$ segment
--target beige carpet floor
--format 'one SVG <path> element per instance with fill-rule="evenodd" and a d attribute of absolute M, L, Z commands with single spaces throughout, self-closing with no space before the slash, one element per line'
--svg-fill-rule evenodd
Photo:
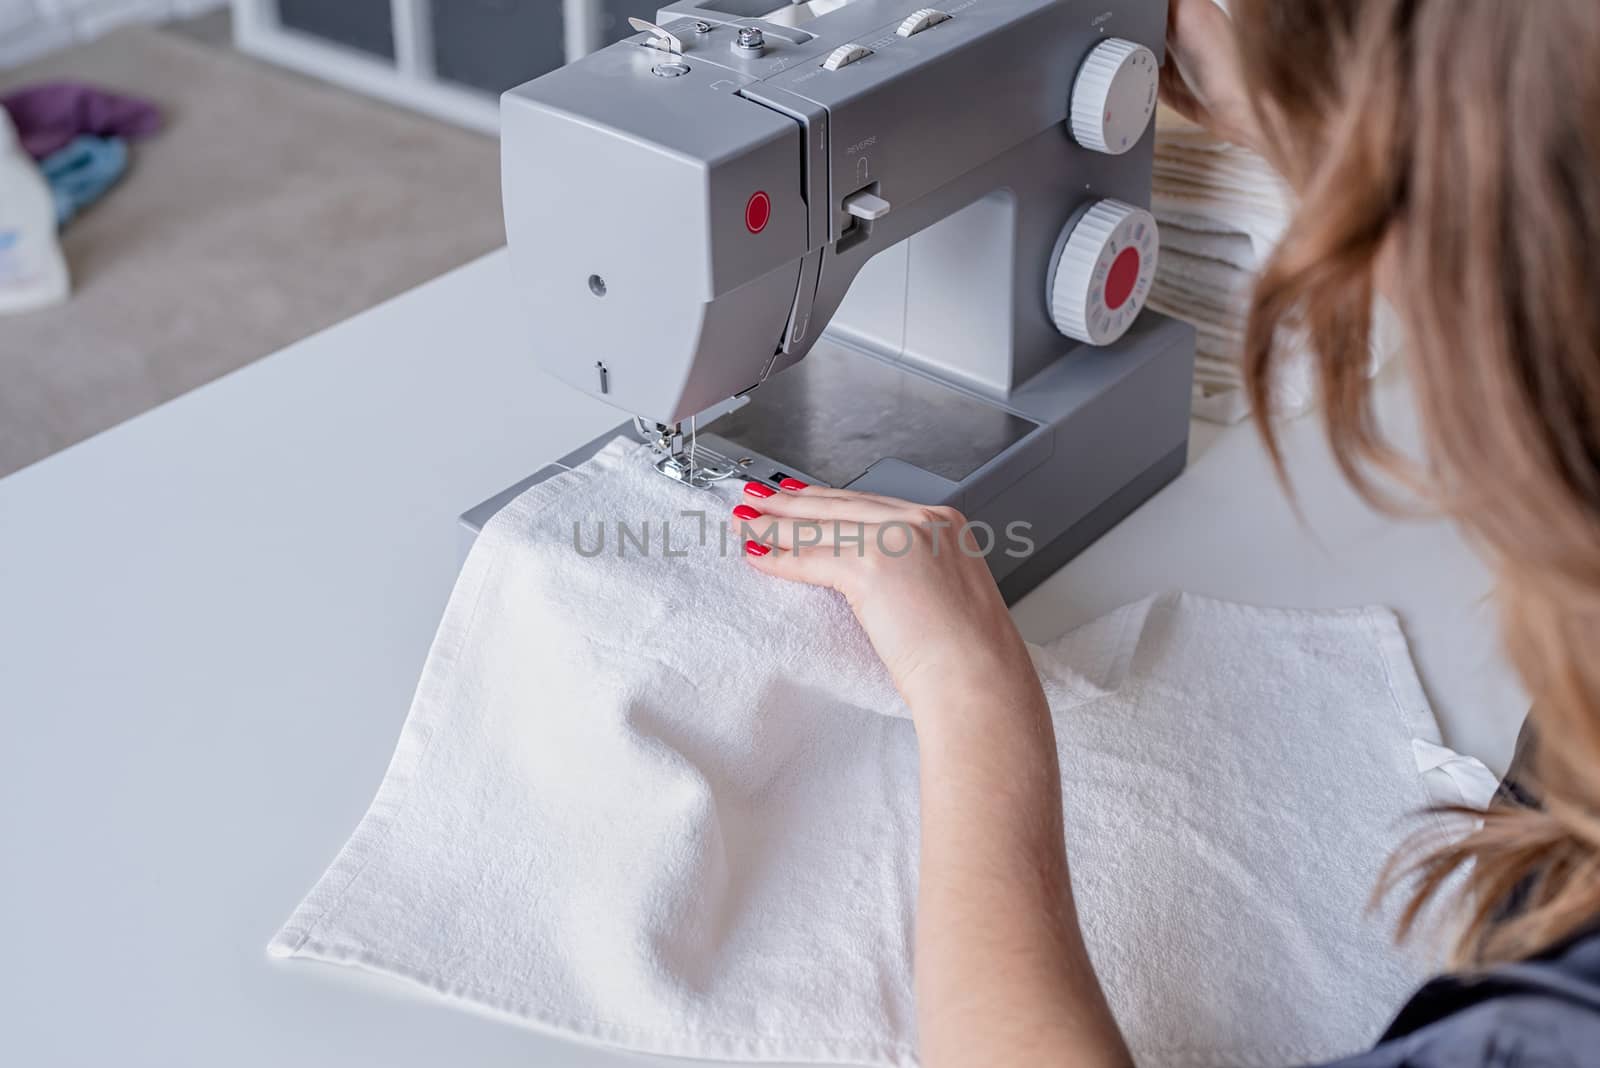
<path fill-rule="evenodd" d="M 52 78 L 80 78 L 152 98 L 168 113 L 165 132 L 133 147 L 131 172 L 108 196 L 68 226 L 62 239 L 75 281 L 72 299 L 52 309 L 0 318 L 0 477 L 426 280 L 503 242 L 495 141 L 281 71 L 233 52 L 158 29 L 129 28 L 0 74 L 0 90 Z"/>

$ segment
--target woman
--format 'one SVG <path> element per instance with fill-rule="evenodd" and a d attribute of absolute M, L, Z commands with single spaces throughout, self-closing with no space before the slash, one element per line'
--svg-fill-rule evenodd
<path fill-rule="evenodd" d="M 1469 837 L 1417 860 L 1418 884 L 1399 936 L 1451 872 L 1466 871 L 1470 893 L 1450 900 L 1461 920 L 1458 959 L 1469 976 L 1434 980 L 1404 1010 L 1376 1048 L 1350 1065 L 1600 1064 L 1600 655 L 1589 655 L 1600 628 L 1600 2 L 1579 0 L 1232 0 L 1232 22 L 1209 0 L 1172 0 L 1163 93 L 1173 107 L 1273 160 L 1300 195 L 1298 213 L 1255 290 L 1245 356 L 1256 411 L 1265 412 L 1280 327 L 1305 330 L 1315 349 L 1329 437 L 1347 475 L 1371 495 L 1374 469 L 1406 477 L 1460 523 L 1495 566 L 1507 650 L 1534 696 L 1540 807 L 1497 806 Z M 752 566 L 781 577 L 833 587 L 845 594 L 912 711 L 921 749 L 922 843 L 916 961 L 921 1039 L 925 1064 L 1124 1064 L 1130 1060 L 1086 954 L 1072 905 L 1050 714 L 1023 645 L 981 560 L 933 547 L 958 515 L 846 491 L 795 487 L 759 504 L 777 523 L 780 546 L 798 521 L 920 524 L 916 550 L 895 559 L 856 551 L 751 551 Z M 1370 418 L 1365 355 L 1371 300 L 1382 290 L 1407 325 L 1410 370 L 1428 448 L 1425 471 L 1406 470 L 1385 447 Z"/>

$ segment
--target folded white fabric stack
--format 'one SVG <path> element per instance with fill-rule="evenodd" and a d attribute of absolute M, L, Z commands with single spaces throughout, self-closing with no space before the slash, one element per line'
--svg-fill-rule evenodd
<path fill-rule="evenodd" d="M 1224 142 L 1165 107 L 1158 110 L 1151 207 L 1162 232 L 1160 262 L 1147 306 L 1195 325 L 1198 335 L 1193 410 L 1196 416 L 1220 422 L 1236 422 L 1250 413 L 1243 391 L 1240 364 L 1250 293 L 1256 277 L 1284 231 L 1292 209 L 1292 194 L 1270 165 L 1254 152 Z M 1297 352 L 1284 365 L 1274 386 L 1276 410 L 1287 413 L 1303 412 L 1314 402 L 1314 390 L 1307 353 Z M 1380 302 L 1373 340 L 1373 370 L 1391 354 L 1395 330 Z"/>
<path fill-rule="evenodd" d="M 917 744 L 912 722 L 848 608 L 831 592 L 781 582 L 750 569 L 720 527 L 738 487 L 698 492 L 656 475 L 639 446 L 615 442 L 586 465 L 528 490 L 485 528 L 452 595 L 387 774 L 362 824 L 269 947 L 275 955 L 362 966 L 544 1031 L 640 1051 L 696 1057 L 911 1068 L 917 1063 L 911 956 L 918 855 Z M 1072 876 L 1091 954 L 1140 1065 L 1276 1065 L 1323 1060 L 1371 1042 L 1426 966 L 1389 945 L 1389 914 L 1368 916 L 1365 899 L 1388 852 L 1430 801 L 1482 804 L 1494 782 L 1480 766 L 1443 748 L 1393 616 L 1382 609 L 1281 613 L 1174 595 L 1132 605 L 1036 651 L 1060 746 Z"/>

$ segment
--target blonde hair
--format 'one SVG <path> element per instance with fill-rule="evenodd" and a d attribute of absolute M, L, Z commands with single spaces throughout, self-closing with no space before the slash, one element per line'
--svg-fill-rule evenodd
<path fill-rule="evenodd" d="M 1542 808 L 1495 805 L 1473 831 L 1418 858 L 1404 872 L 1416 880 L 1398 932 L 1404 936 L 1456 872 L 1465 876 L 1457 959 L 1474 964 L 1528 957 L 1600 920 L 1600 4 L 1593 0 L 1233 0 L 1235 35 L 1267 150 L 1301 197 L 1295 217 L 1255 289 L 1246 342 L 1247 380 L 1270 451 L 1279 454 L 1267 414 L 1281 335 L 1297 329 L 1313 348 L 1329 439 L 1343 471 L 1372 501 L 1394 507 L 1380 476 L 1399 475 L 1460 524 L 1496 569 L 1500 621 L 1508 653 L 1535 699 L 1533 768 Z M 1380 277 L 1406 329 L 1406 354 L 1427 452 L 1420 470 L 1397 456 L 1374 422 L 1367 371 L 1372 302 Z"/>

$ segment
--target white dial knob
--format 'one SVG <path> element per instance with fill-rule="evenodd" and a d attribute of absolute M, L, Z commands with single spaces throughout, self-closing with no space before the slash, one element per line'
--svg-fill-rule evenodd
<path fill-rule="evenodd" d="M 1119 339 L 1142 310 L 1156 272 L 1159 249 L 1158 230 L 1154 217 L 1147 211 L 1116 200 L 1106 199 L 1093 203 L 1082 215 L 1064 228 L 1058 241 L 1048 283 L 1047 299 L 1055 326 L 1066 336 L 1095 345 L 1107 345 Z"/>
<path fill-rule="evenodd" d="M 872 54 L 872 49 L 853 42 L 838 46 L 832 51 L 822 64 L 823 68 L 830 71 L 836 71 L 867 56 Z"/>
<path fill-rule="evenodd" d="M 1075 140 L 1085 148 L 1112 155 L 1123 154 L 1140 140 L 1155 110 L 1159 79 L 1159 65 L 1154 54 L 1147 47 L 1119 38 L 1111 38 L 1100 43 L 1092 50 L 1077 74 L 1072 91 L 1069 123 Z"/>
<path fill-rule="evenodd" d="M 895 31 L 899 37 L 910 37 L 941 23 L 948 21 L 950 17 L 947 13 L 933 8 L 923 8 L 915 11 L 904 19 Z"/>

